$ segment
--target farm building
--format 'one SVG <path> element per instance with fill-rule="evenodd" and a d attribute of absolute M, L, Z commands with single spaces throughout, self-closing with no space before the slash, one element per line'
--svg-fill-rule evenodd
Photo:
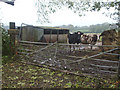
<path fill-rule="evenodd" d="M 26 26 L 22 27 L 20 35 L 21 39 L 21 40 L 26 41 L 39 42 L 37 41 L 42 42 L 49 43 L 53 43 L 57 41 L 60 43 L 67 43 L 67 36 L 69 32 L 69 30 L 67 29 L 61 28 L 49 27 L 45 27 L 31 26 Z"/>

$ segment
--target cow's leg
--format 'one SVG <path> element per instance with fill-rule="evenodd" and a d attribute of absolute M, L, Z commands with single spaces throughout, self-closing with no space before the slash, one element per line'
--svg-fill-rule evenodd
<path fill-rule="evenodd" d="M 75 49 L 73 44 L 71 47 L 71 51 L 74 51 Z"/>
<path fill-rule="evenodd" d="M 100 48 L 102 49 L 102 52 L 104 52 L 104 47 Z"/>
<path fill-rule="evenodd" d="M 81 51 L 82 45 L 81 47 L 82 43 L 81 42 L 79 48 Z"/>
<path fill-rule="evenodd" d="M 91 51 L 92 49 L 92 47 L 94 46 L 90 46 Z"/>
<path fill-rule="evenodd" d="M 71 51 L 71 45 L 69 47 L 70 49 L 70 53 Z"/>
<path fill-rule="evenodd" d="M 79 45 L 78 47 L 79 43 L 77 41 L 77 44 L 76 49 L 79 50 Z"/>
<path fill-rule="evenodd" d="M 80 43 L 77 45 L 79 45 L 78 48 L 79 51 L 80 49 Z"/>
<path fill-rule="evenodd" d="M 75 51 L 75 46 L 73 44 L 73 51 Z"/>

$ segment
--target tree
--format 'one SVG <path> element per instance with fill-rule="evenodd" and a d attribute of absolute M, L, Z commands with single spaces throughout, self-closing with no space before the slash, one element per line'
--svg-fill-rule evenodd
<path fill-rule="evenodd" d="M 67 7 L 67 8 L 72 10 L 72 11 L 80 16 L 85 15 L 85 12 L 89 11 L 93 12 L 91 11 L 100 11 L 102 9 L 103 11 L 103 9 L 107 11 L 103 12 L 103 13 L 112 18 L 116 20 L 118 20 L 118 14 L 119 14 L 118 12 L 119 2 L 118 0 L 114 0 L 111 2 L 110 2 L 107 0 L 105 1 L 107 2 L 102 2 L 102 0 L 37 0 L 36 2 L 36 6 L 38 10 L 37 9 L 38 17 L 38 21 L 40 21 L 42 23 L 47 21 L 48 22 L 49 22 L 48 17 L 50 13 L 53 13 L 57 11 L 57 10 L 62 8 L 63 7 Z M 110 12 L 110 13 L 108 12 L 112 9 L 116 11 L 114 12 Z M 105 12 L 108 11 L 107 13 Z"/>

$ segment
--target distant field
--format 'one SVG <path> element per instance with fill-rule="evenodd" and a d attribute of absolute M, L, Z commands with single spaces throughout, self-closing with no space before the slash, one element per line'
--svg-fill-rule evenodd
<path fill-rule="evenodd" d="M 88 30 L 78 30 L 84 33 L 91 32 Z"/>
<path fill-rule="evenodd" d="M 91 31 L 87 30 L 74 30 L 71 32 L 75 32 L 80 31 L 84 33 L 89 32 Z"/>
<path fill-rule="evenodd" d="M 84 34 L 91 35 L 95 34 L 100 35 L 102 33 L 86 33 Z"/>
<path fill-rule="evenodd" d="M 93 33 L 89 31 L 91 30 L 74 30 L 71 32 L 75 32 L 80 31 L 84 33 Z M 94 33 L 97 34 L 101 34 L 99 33 Z"/>

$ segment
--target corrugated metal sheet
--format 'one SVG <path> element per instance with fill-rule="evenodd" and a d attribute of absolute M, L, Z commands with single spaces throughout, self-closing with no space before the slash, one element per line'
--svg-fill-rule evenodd
<path fill-rule="evenodd" d="M 43 35 L 43 29 L 35 27 L 27 26 L 25 27 L 23 27 L 22 30 L 22 40 L 25 41 L 35 41 L 33 42 L 38 41 L 40 40 L 40 39 Z"/>

